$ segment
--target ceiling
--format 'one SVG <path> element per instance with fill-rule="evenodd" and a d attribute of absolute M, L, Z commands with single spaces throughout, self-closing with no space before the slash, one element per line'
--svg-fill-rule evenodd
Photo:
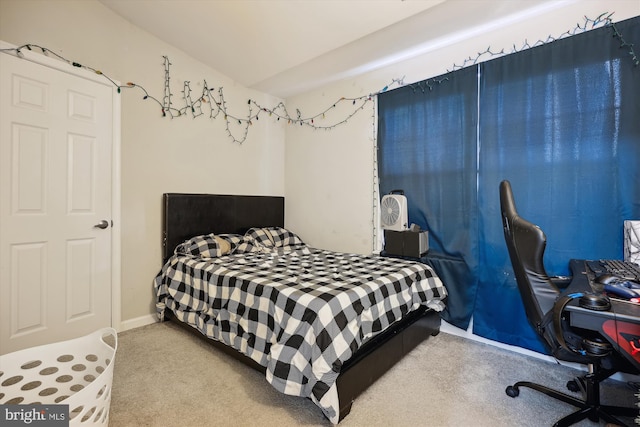
<path fill-rule="evenodd" d="M 243 86 L 285 98 L 422 53 L 442 44 L 446 40 L 472 36 L 475 31 L 510 17 L 523 15 L 526 10 L 542 9 L 551 3 L 564 3 L 554 0 L 372 0 L 98 0 L 133 24 L 235 80 Z"/>

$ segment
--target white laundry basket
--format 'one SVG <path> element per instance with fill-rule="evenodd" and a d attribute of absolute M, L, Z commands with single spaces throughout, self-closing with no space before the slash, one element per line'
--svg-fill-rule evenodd
<path fill-rule="evenodd" d="M 22 350 L 0 356 L 0 404 L 58 404 L 69 405 L 70 426 L 108 426 L 115 353 L 117 349 L 117 334 L 113 328 L 104 328 L 83 337 Z"/>

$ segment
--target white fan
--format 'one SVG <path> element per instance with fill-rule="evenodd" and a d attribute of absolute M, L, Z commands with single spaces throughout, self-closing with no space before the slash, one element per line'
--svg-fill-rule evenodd
<path fill-rule="evenodd" d="M 402 231 L 408 229 L 407 199 L 404 195 L 396 194 L 383 195 L 381 202 L 381 227 L 387 230 Z"/>

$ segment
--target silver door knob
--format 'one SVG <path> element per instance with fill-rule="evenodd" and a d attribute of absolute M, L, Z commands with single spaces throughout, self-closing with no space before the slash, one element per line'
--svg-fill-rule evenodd
<path fill-rule="evenodd" d="M 102 221 L 94 226 L 96 228 L 105 229 L 109 226 L 109 222 L 106 220 L 102 220 Z"/>

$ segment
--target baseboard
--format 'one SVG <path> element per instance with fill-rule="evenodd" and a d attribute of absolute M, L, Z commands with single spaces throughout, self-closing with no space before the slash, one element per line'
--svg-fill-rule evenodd
<path fill-rule="evenodd" d="M 440 331 L 446 333 L 458 336 L 480 342 L 500 348 L 515 352 L 521 354 L 526 355 L 556 364 L 560 363 L 562 365 L 571 367 L 575 369 L 586 371 L 587 367 L 584 365 L 560 361 L 551 356 L 543 354 L 516 346 L 506 344 L 484 338 L 472 333 L 472 322 L 467 330 L 463 330 L 442 320 Z M 640 376 L 624 373 L 617 373 L 611 376 L 611 379 L 624 382 L 640 382 Z"/>
<path fill-rule="evenodd" d="M 543 354 L 516 346 L 506 344 L 484 338 L 472 333 L 472 323 L 467 330 L 463 330 L 444 321 L 442 321 L 441 328 L 440 330 L 445 333 L 458 336 L 480 342 L 500 348 L 547 361 L 557 363 L 556 359 L 551 356 Z M 576 367 L 581 365 L 576 365 Z"/>
<path fill-rule="evenodd" d="M 132 319 L 126 320 L 121 322 L 121 332 L 132 329 L 152 324 L 158 322 L 157 316 L 152 314 L 148 315 L 142 316 Z"/>

